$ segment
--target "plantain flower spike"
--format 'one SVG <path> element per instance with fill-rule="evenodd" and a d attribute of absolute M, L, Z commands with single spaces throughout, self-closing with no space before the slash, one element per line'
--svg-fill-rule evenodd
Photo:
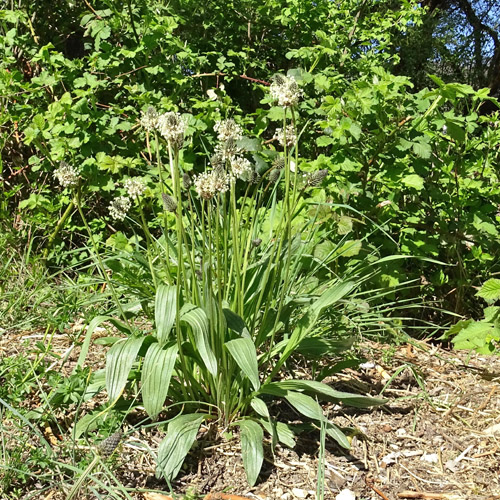
<path fill-rule="evenodd" d="M 110 215 L 113 219 L 118 220 L 124 220 L 127 213 L 131 206 L 131 201 L 129 197 L 121 196 L 116 198 L 110 203 L 109 210 Z"/>
<path fill-rule="evenodd" d="M 133 178 L 125 179 L 124 186 L 129 196 L 133 199 L 138 198 L 143 194 L 145 190 L 145 186 L 141 179 L 137 177 Z"/>
<path fill-rule="evenodd" d="M 323 169 L 312 173 L 308 175 L 306 183 L 307 183 L 307 186 L 311 187 L 315 187 L 319 186 L 326 177 L 328 175 L 328 171 L 327 169 Z"/>
<path fill-rule="evenodd" d="M 59 166 L 53 173 L 54 176 L 59 182 L 63 187 L 75 187 L 78 183 L 79 176 L 76 168 L 69 164 L 64 161 L 61 161 Z"/>
<path fill-rule="evenodd" d="M 208 201 L 218 194 L 227 192 L 229 188 L 229 177 L 226 173 L 213 170 L 211 171 L 202 173 L 195 178 L 194 185 L 197 192 L 200 197 Z"/>
<path fill-rule="evenodd" d="M 293 125 L 290 124 L 286 126 L 285 133 L 283 128 L 277 128 L 273 137 L 273 139 L 276 139 L 281 146 L 285 146 L 285 144 L 289 148 L 296 144 L 297 138 Z"/>
<path fill-rule="evenodd" d="M 157 128 L 159 132 L 167 141 L 170 145 L 179 149 L 183 146 L 185 133 L 187 125 L 186 121 L 179 113 L 173 112 L 168 112 L 159 116 L 157 120 Z"/>
<path fill-rule="evenodd" d="M 243 131 L 242 127 L 235 122 L 234 119 L 224 119 L 226 120 L 217 121 L 214 127 L 215 132 L 217 133 L 217 137 L 220 142 L 225 142 L 231 139 L 236 140 L 240 140 L 243 136 Z"/>
<path fill-rule="evenodd" d="M 175 213 L 177 209 L 177 203 L 174 198 L 164 193 L 162 193 L 162 199 L 164 208 L 166 211 Z"/>
<path fill-rule="evenodd" d="M 296 81 L 292 76 L 288 77 L 281 75 L 275 75 L 270 86 L 270 93 L 274 100 L 277 101 L 279 106 L 286 107 L 295 107 L 298 103 L 303 94 Z"/>
<path fill-rule="evenodd" d="M 152 105 L 146 111 L 142 113 L 142 116 L 140 122 L 144 129 L 148 131 L 152 131 L 156 128 L 159 116 L 156 110 Z"/>
<path fill-rule="evenodd" d="M 111 455 L 115 450 L 118 446 L 123 436 L 122 431 L 117 431 L 107 438 L 101 442 L 99 447 L 102 455 L 107 457 Z"/>

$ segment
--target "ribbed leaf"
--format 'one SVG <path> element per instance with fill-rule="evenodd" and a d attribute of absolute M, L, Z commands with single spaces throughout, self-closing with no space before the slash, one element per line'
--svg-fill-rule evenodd
<path fill-rule="evenodd" d="M 354 341 L 354 336 L 344 340 L 335 340 L 322 337 L 306 337 L 299 345 L 296 351 L 305 356 L 321 357 L 327 354 L 337 353 L 351 348 Z"/>
<path fill-rule="evenodd" d="M 132 337 L 116 343 L 108 350 L 106 361 L 106 368 L 105 377 L 107 390 L 110 401 L 116 400 L 121 394 L 126 385 L 129 373 L 141 347 L 144 337 Z"/>
<path fill-rule="evenodd" d="M 292 448 L 294 447 L 296 443 L 294 439 L 295 436 L 293 431 L 291 430 L 289 426 L 281 422 L 271 422 L 262 419 L 260 421 L 265 430 L 272 436 L 276 431 L 278 440 L 287 447 Z"/>
<path fill-rule="evenodd" d="M 246 325 L 243 319 L 238 315 L 229 309 L 224 307 L 223 311 L 228 327 L 239 334 L 242 337 L 246 337 L 250 338 L 250 334 Z"/>
<path fill-rule="evenodd" d="M 264 457 L 263 448 L 263 440 L 264 436 L 262 427 L 254 421 L 250 420 L 244 420 L 236 423 L 239 425 L 241 433 L 240 435 L 241 439 L 242 457 L 247 479 L 250 486 L 253 486 L 256 482 L 262 466 Z"/>
<path fill-rule="evenodd" d="M 324 418 L 323 412 L 321 407 L 316 400 L 314 400 L 311 396 L 298 392 L 289 391 L 285 397 L 285 398 L 298 412 L 307 417 L 315 420 L 322 421 Z"/>
<path fill-rule="evenodd" d="M 307 417 L 318 421 L 319 422 L 325 422 L 327 434 L 338 442 L 342 446 L 348 449 L 350 448 L 350 444 L 347 438 L 340 429 L 326 419 L 323 414 L 321 407 L 313 398 L 305 394 L 297 392 L 289 391 L 285 397 L 290 404 L 300 413 Z"/>
<path fill-rule="evenodd" d="M 200 426 L 205 417 L 203 414 L 189 414 L 178 416 L 168 424 L 166 437 L 159 446 L 158 452 L 156 476 L 159 478 L 163 477 L 168 482 L 172 481 L 177 475 L 184 461 L 196 438 Z"/>
<path fill-rule="evenodd" d="M 342 431 L 341 429 L 331 422 L 327 420 L 326 425 L 326 433 L 333 439 L 341 446 L 347 449 L 351 449 L 351 445 L 346 435 Z"/>
<path fill-rule="evenodd" d="M 208 319 L 205 312 L 202 309 L 191 304 L 185 304 L 181 310 L 180 315 L 180 321 L 187 324 L 191 327 L 195 340 L 195 347 L 209 372 L 214 376 L 216 376 L 218 370 L 216 357 L 210 347 L 209 340 L 209 326 Z"/>
<path fill-rule="evenodd" d="M 144 360 L 141 377 L 143 402 L 146 411 L 151 418 L 155 418 L 162 409 L 167 396 L 170 382 L 178 351 L 178 346 L 175 344 L 169 347 L 163 346 L 156 342 L 151 345 L 146 353 Z"/>
<path fill-rule="evenodd" d="M 98 316 L 93 318 L 87 327 L 84 341 L 83 341 L 78 360 L 74 369 L 72 373 L 76 373 L 77 369 L 83 367 L 84 362 L 88 353 L 93 333 L 96 328 L 101 324 L 106 321 L 110 322 L 119 330 L 128 335 L 131 335 L 132 333 L 126 324 L 111 316 Z"/>
<path fill-rule="evenodd" d="M 263 400 L 257 397 L 254 397 L 251 401 L 251 407 L 261 416 L 267 418 L 271 417 L 270 416 L 267 406 Z"/>
<path fill-rule="evenodd" d="M 247 376 L 255 390 L 259 390 L 260 384 L 258 369 L 257 355 L 254 343 L 250 338 L 245 337 L 237 339 L 225 343 L 225 345 L 236 362 L 246 376 Z"/>
<path fill-rule="evenodd" d="M 155 303 L 155 312 L 156 334 L 160 346 L 165 345 L 167 341 L 172 328 L 175 322 L 176 316 L 176 302 L 177 298 L 175 285 L 159 285 L 156 292 Z"/>
<path fill-rule="evenodd" d="M 278 382 L 273 382 L 262 386 L 259 392 L 262 393 L 277 395 L 277 391 L 282 390 L 286 390 L 304 391 L 338 401 L 350 406 L 361 408 L 380 405 L 387 403 L 387 400 L 382 398 L 376 398 L 338 391 L 323 383 L 316 381 L 294 380 L 286 380 Z"/>
<path fill-rule="evenodd" d="M 309 308 L 305 315 L 298 321 L 297 325 L 292 334 L 289 341 L 276 365 L 272 372 L 274 375 L 293 352 L 294 352 L 302 341 L 311 331 L 314 327 L 322 310 L 340 300 L 354 288 L 355 282 L 341 282 L 331 287 L 320 296 Z"/>

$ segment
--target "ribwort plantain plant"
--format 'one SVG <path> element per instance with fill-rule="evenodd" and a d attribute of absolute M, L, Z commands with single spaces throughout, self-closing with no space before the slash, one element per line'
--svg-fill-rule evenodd
<path fill-rule="evenodd" d="M 139 206 L 146 245 L 147 263 L 155 298 L 141 297 L 140 303 L 146 316 L 152 310 L 153 330 L 149 336 L 135 325 L 123 304 L 124 299 L 109 280 L 120 318 L 113 318 L 114 323 L 127 337 L 115 343 L 107 353 L 106 384 L 111 406 L 117 402 L 129 385 L 131 370 L 140 370 L 140 387 L 144 409 L 155 420 L 170 401 L 184 410 L 169 421 L 166 438 L 159 447 L 157 475 L 170 481 L 176 476 L 203 422 L 214 422 L 221 430 L 233 425 L 239 427 L 243 460 L 250 485 L 256 483 L 263 461 L 264 430 L 270 434 L 273 445 L 278 441 L 293 447 L 293 432 L 285 423 L 275 422 L 269 405 L 273 399 L 284 399 L 299 413 L 316 422 L 341 445 L 348 448 L 350 443 L 340 429 L 326 420 L 317 399 L 324 399 L 362 407 L 382 403 L 382 400 L 340 392 L 321 382 L 289 379 L 279 376 L 290 358 L 312 332 L 323 310 L 342 301 L 356 288 L 356 281 L 345 281 L 331 273 L 325 259 L 313 266 L 309 264 L 321 227 L 317 207 L 309 206 L 304 195 L 308 189 L 321 183 L 327 172 L 319 171 L 304 177 L 299 174 L 299 150 L 296 106 L 303 94 L 294 78 L 277 75 L 270 88 L 271 99 L 283 107 L 283 127 L 276 132 L 282 151 L 274 151 L 266 167 L 258 169 L 249 158 L 243 128 L 232 119 L 219 120 L 214 127 L 218 140 L 207 170 L 192 177 L 183 164 L 182 153 L 188 121 L 186 116 L 171 112 L 161 114 L 149 107 L 142 118 L 148 152 L 154 151 L 163 208 L 163 236 L 157 240 L 150 232 L 140 205 L 143 190 L 138 182 L 128 180 L 128 196 L 117 198 L 110 207 L 110 215 L 123 221 L 134 200 Z M 90 234 L 102 276 L 107 277 L 106 261 L 101 258 L 95 241 Z M 316 272 L 324 276 L 314 290 L 305 285 Z M 97 324 L 111 317 L 105 316 L 93 320 L 87 331 L 88 340 Z M 169 160 L 164 163 L 161 145 L 166 145 Z"/>

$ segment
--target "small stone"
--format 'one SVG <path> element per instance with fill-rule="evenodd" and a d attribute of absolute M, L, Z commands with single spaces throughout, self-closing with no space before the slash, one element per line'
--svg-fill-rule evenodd
<path fill-rule="evenodd" d="M 292 491 L 293 496 L 297 498 L 306 498 L 308 494 L 307 491 L 297 488 L 293 488 Z"/>
<path fill-rule="evenodd" d="M 356 500 L 356 496 L 354 492 L 348 489 L 343 489 L 335 498 L 335 500 Z"/>
<path fill-rule="evenodd" d="M 422 461 L 424 461 L 432 464 L 437 463 L 438 463 L 438 455 L 436 454 L 425 454 L 419 459 Z"/>

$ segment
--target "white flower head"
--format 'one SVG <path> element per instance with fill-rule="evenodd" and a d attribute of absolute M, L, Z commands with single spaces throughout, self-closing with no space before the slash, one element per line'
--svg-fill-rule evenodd
<path fill-rule="evenodd" d="M 249 160 L 243 157 L 239 156 L 233 158 L 230 163 L 231 171 L 232 175 L 236 178 L 245 179 L 249 177 L 253 170 L 252 164 Z"/>
<path fill-rule="evenodd" d="M 238 146 L 234 137 L 231 137 L 225 141 L 217 144 L 214 151 L 214 155 L 218 156 L 222 162 L 231 161 L 235 157 L 244 153 L 244 150 Z"/>
<path fill-rule="evenodd" d="M 142 116 L 140 122 L 143 127 L 148 131 L 155 129 L 157 125 L 158 116 L 159 116 L 155 108 L 151 106 L 146 110 L 147 111 L 142 113 Z"/>
<path fill-rule="evenodd" d="M 186 121 L 179 113 L 173 112 L 167 112 L 159 116 L 157 120 L 157 128 L 159 132 L 171 145 L 180 149 L 184 142 L 184 138 L 187 125 Z"/>
<path fill-rule="evenodd" d="M 273 82 L 270 86 L 270 95 L 277 101 L 279 106 L 286 107 L 292 107 L 297 105 L 302 96 L 302 92 L 294 78 L 280 75 L 275 75 Z"/>
<path fill-rule="evenodd" d="M 288 148 L 292 147 L 297 141 L 297 137 L 293 125 L 290 124 L 286 126 L 285 132 L 283 128 L 277 128 L 273 139 L 277 139 L 281 146 L 285 146 L 285 141 Z"/>
<path fill-rule="evenodd" d="M 145 191 L 145 186 L 141 178 L 136 177 L 134 178 L 125 179 L 124 186 L 128 194 L 132 199 L 140 197 Z"/>
<path fill-rule="evenodd" d="M 226 192 L 229 188 L 229 176 L 223 172 L 213 170 L 209 172 L 204 172 L 197 176 L 194 181 L 194 186 L 199 196 L 204 199 L 209 200 L 213 198 L 217 194 Z"/>
<path fill-rule="evenodd" d="M 75 187 L 78 183 L 79 176 L 76 168 L 69 164 L 64 161 L 61 161 L 59 166 L 53 173 L 54 176 L 59 182 L 63 187 Z"/>
<path fill-rule="evenodd" d="M 215 124 L 214 129 L 217 133 L 218 141 L 225 142 L 231 139 L 235 141 L 241 139 L 243 136 L 243 131 L 242 127 L 235 122 L 234 119 L 224 119 L 226 120 L 217 121 Z"/>
<path fill-rule="evenodd" d="M 131 206 L 131 201 L 129 197 L 121 196 L 116 198 L 110 203 L 109 210 L 110 215 L 113 219 L 120 220 L 124 220 L 127 213 Z"/>

